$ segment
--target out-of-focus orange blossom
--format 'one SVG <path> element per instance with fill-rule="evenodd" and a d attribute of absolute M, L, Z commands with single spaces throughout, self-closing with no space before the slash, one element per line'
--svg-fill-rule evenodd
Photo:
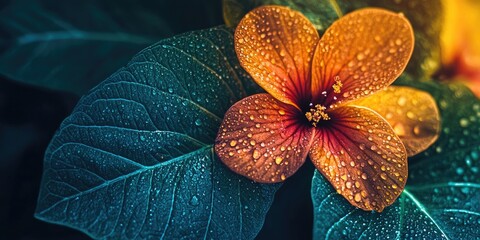
<path fill-rule="evenodd" d="M 480 97 L 480 0 L 443 0 L 444 8 L 444 21 L 442 33 L 442 60 L 444 67 L 442 72 L 446 78 L 452 78 L 465 84 L 474 92 L 477 97 Z"/>

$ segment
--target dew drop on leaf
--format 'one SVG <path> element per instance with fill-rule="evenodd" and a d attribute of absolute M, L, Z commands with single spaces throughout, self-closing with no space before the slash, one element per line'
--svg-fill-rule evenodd
<path fill-rule="evenodd" d="M 190 201 L 190 204 L 194 206 L 198 205 L 199 203 L 198 197 L 197 196 L 193 196 Z"/>

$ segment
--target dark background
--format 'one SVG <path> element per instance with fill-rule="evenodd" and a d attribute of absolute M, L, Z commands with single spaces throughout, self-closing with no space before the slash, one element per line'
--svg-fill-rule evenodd
<path fill-rule="evenodd" d="M 33 217 L 41 177 L 44 152 L 51 138 L 63 119 L 70 114 L 79 97 L 71 93 L 50 90 L 21 83 L 0 74 L 0 231 L 0 239 L 89 239 L 86 235 L 76 230 L 43 222 Z M 266 218 L 264 226 L 256 239 L 311 239 L 312 232 L 313 210 L 310 195 L 310 188 L 313 171 L 313 166 L 308 160 L 301 170 L 287 181 L 277 193 L 273 204 Z M 166 1 L 158 11 L 162 16 L 175 24 L 174 33 L 176 34 L 223 24 L 221 9 L 221 0 L 185 1 Z M 4 30 L 0 28 L 0 53 L 8 47 L 5 43 L 11 40 Z M 5 7 L 13 1 L 0 1 L 0 15 Z M 122 1 L 100 1 L 108 8 L 108 4 L 117 4 Z M 149 0 L 140 2 L 148 4 Z"/>

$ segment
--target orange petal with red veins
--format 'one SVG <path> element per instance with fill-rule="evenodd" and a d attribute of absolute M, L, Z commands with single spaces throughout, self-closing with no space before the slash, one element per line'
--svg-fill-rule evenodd
<path fill-rule="evenodd" d="M 414 43 L 414 37 L 411 25 L 403 15 L 380 9 L 363 9 L 351 13 L 341 18 L 330 26 L 320 40 L 316 49 L 312 65 L 312 89 L 313 101 L 328 106 L 333 103 L 334 98 L 344 102 L 362 97 L 389 86 L 404 70 L 412 54 Z"/>
<path fill-rule="evenodd" d="M 391 86 L 370 96 L 349 103 L 349 105 L 354 105 L 366 107 L 376 112 L 386 119 L 389 124 L 393 127 L 395 133 L 402 141 L 406 149 L 409 157 L 415 155 L 425 150 L 437 140 L 440 130 L 440 115 L 435 101 L 430 94 L 413 88 L 407 87 Z"/>
<path fill-rule="evenodd" d="M 364 210 L 374 210 L 380 212 L 387 206 L 391 205 L 401 193 L 404 188 L 408 174 L 406 150 L 401 141 L 387 122 L 375 112 L 365 108 L 347 106 L 336 109 L 330 113 L 332 119 L 330 125 L 325 128 L 318 128 L 309 155 L 316 168 L 326 177 L 338 192 L 348 200 L 351 204 Z"/>
<path fill-rule="evenodd" d="M 281 182 L 295 173 L 305 160 L 312 141 L 312 128 L 297 123 L 299 111 L 294 107 L 278 101 L 268 94 L 258 94 L 243 99 L 233 105 L 226 113 L 215 142 L 215 151 L 223 163 L 227 165 L 230 169 L 239 174 L 258 182 L 266 183 Z"/>
<path fill-rule="evenodd" d="M 235 49 L 240 62 L 243 68 L 252 76 L 256 83 L 277 99 L 283 102 L 299 107 L 299 101 L 303 99 L 309 99 L 310 93 L 310 65 L 314 50 L 319 38 L 318 34 L 314 26 L 310 23 L 308 19 L 298 12 L 285 7 L 277 6 L 264 6 L 255 9 L 248 13 L 241 21 L 237 27 L 235 33 Z"/>

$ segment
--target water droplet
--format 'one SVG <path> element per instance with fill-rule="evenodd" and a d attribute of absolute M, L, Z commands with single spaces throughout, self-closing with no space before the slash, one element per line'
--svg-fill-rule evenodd
<path fill-rule="evenodd" d="M 260 158 L 261 154 L 258 150 L 254 150 L 252 156 L 255 160 L 256 159 Z"/>
<path fill-rule="evenodd" d="M 198 205 L 199 203 L 197 196 L 193 196 L 190 201 L 190 204 L 194 206 Z"/>
<path fill-rule="evenodd" d="M 281 179 L 282 181 L 286 179 L 286 177 L 283 173 L 281 176 Z"/>
<path fill-rule="evenodd" d="M 405 134 L 405 129 L 403 125 L 404 124 L 398 123 L 392 128 L 394 128 L 394 132 L 399 136 L 404 136 Z"/>
<path fill-rule="evenodd" d="M 460 126 L 463 127 L 467 127 L 469 124 L 469 120 L 465 118 L 461 118 L 459 122 Z"/>
<path fill-rule="evenodd" d="M 357 53 L 357 60 L 361 61 L 362 60 L 366 57 L 365 56 L 363 53 L 359 53 L 358 55 Z"/>
<path fill-rule="evenodd" d="M 361 197 L 360 193 L 356 193 L 354 197 L 354 199 L 356 202 L 360 202 L 361 201 Z"/>
<path fill-rule="evenodd" d="M 472 151 L 471 154 L 470 154 L 473 159 L 476 160 L 479 158 L 479 153 L 476 151 Z"/>
<path fill-rule="evenodd" d="M 144 136 L 140 136 L 140 140 L 143 141 L 147 140 L 146 139 Z"/>
<path fill-rule="evenodd" d="M 275 163 L 279 165 L 279 163 L 280 165 L 283 160 L 283 158 L 281 157 L 276 157 L 275 159 Z"/>
<path fill-rule="evenodd" d="M 419 125 L 415 125 L 417 126 L 414 126 L 413 130 L 414 134 L 418 136 L 419 135 L 421 134 L 421 127 Z"/>
<path fill-rule="evenodd" d="M 237 141 L 236 140 L 232 140 L 230 143 L 231 148 L 232 147 L 235 147 L 237 145 Z"/>
<path fill-rule="evenodd" d="M 407 102 L 407 98 L 403 96 L 401 97 L 397 100 L 397 104 L 400 106 L 405 106 L 406 102 Z"/>
<path fill-rule="evenodd" d="M 197 126 L 201 126 L 202 124 L 202 123 L 201 119 L 197 119 L 196 121 L 195 119 L 195 125 Z"/>
<path fill-rule="evenodd" d="M 406 114 L 408 118 L 413 120 L 413 118 L 414 120 L 416 116 L 412 111 L 408 111 Z"/>
<path fill-rule="evenodd" d="M 285 115 L 285 111 L 281 109 L 279 110 L 278 111 L 279 115 L 281 115 L 281 116 Z"/>
<path fill-rule="evenodd" d="M 386 180 L 387 179 L 387 175 L 385 173 L 381 173 L 380 176 L 383 180 Z"/>

